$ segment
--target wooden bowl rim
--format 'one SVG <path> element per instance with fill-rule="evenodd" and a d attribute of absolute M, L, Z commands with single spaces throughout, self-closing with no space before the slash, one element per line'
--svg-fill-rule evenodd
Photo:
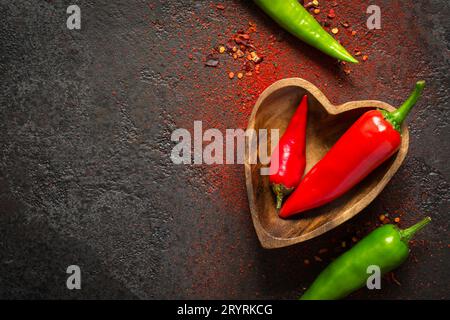
<path fill-rule="evenodd" d="M 302 242 L 316 237 L 329 231 L 355 216 L 374 200 L 394 175 L 406 157 L 409 145 L 409 132 L 405 122 L 401 128 L 402 141 L 399 150 L 395 156 L 395 160 L 382 178 L 379 184 L 369 192 L 353 206 L 343 215 L 327 222 L 319 227 L 305 234 L 294 237 L 286 238 L 273 236 L 269 231 L 265 229 L 260 221 L 256 206 L 254 207 L 253 187 L 251 173 L 251 165 L 248 161 L 250 152 L 246 144 L 244 165 L 246 180 L 246 185 L 251 214 L 254 226 L 259 240 L 262 246 L 267 249 L 280 248 Z M 355 109 L 364 108 L 378 108 L 390 111 L 396 110 L 393 106 L 385 102 L 374 100 L 368 100 L 352 101 L 337 105 L 332 104 L 324 94 L 315 86 L 307 80 L 300 78 L 286 78 L 275 82 L 264 90 L 257 100 L 251 114 L 247 129 L 254 129 L 256 115 L 263 101 L 273 93 L 282 88 L 296 86 L 305 90 L 315 98 L 323 107 L 328 113 L 334 115 Z"/>

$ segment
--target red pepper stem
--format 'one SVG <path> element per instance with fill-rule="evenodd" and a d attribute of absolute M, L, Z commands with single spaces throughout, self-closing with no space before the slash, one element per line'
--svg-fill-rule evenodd
<path fill-rule="evenodd" d="M 412 238 L 415 234 L 417 232 L 427 225 L 430 221 L 431 223 L 431 218 L 429 217 L 427 217 L 423 219 L 423 220 L 416 224 L 406 229 L 402 230 L 400 230 L 401 239 L 406 243 L 408 243 Z"/>
<path fill-rule="evenodd" d="M 398 130 L 400 131 L 400 127 L 402 123 L 405 119 L 414 105 L 415 105 L 421 94 L 425 85 L 425 81 L 421 80 L 417 82 L 413 91 L 407 100 L 396 110 L 392 112 L 384 114 L 386 119 Z"/>

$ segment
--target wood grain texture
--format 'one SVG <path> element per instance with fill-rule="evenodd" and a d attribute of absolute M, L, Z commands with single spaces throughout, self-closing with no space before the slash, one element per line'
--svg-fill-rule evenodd
<path fill-rule="evenodd" d="M 407 127 L 404 123 L 401 129 L 402 141 L 398 152 L 373 172 L 369 176 L 347 193 L 334 201 L 319 208 L 300 214 L 295 218 L 285 220 L 278 217 L 275 206 L 275 198 L 269 186 L 268 176 L 262 176 L 259 171 L 262 166 L 258 159 L 257 164 L 252 164 L 255 154 L 251 154 L 253 148 L 248 147 L 253 143 L 261 143 L 252 135 L 246 143 L 245 166 L 245 171 L 248 196 L 252 219 L 259 239 L 264 248 L 277 248 L 292 245 L 318 236 L 336 227 L 357 214 L 369 204 L 383 189 L 401 165 L 408 151 L 409 137 Z M 280 137 L 284 132 L 303 95 L 308 95 L 308 119 L 306 141 L 306 174 L 325 154 L 344 132 L 365 112 L 371 109 L 379 108 L 391 111 L 396 108 L 384 102 L 371 100 L 348 102 L 341 105 L 333 105 L 318 88 L 307 81 L 300 78 L 291 78 L 277 81 L 264 91 L 256 102 L 249 121 L 248 129 L 280 129 Z M 258 145 L 257 151 L 268 146 Z M 273 150 L 268 138 L 269 150 Z"/>

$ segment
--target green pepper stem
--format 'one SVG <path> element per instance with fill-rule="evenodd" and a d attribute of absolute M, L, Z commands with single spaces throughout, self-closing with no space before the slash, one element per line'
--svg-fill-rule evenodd
<path fill-rule="evenodd" d="M 400 230 L 401 239 L 406 243 L 410 241 L 415 234 L 417 232 L 423 228 L 425 226 L 431 221 L 431 218 L 430 217 L 426 217 L 421 221 L 414 225 L 406 229 L 402 230 Z"/>
<path fill-rule="evenodd" d="M 414 105 L 415 105 L 421 94 L 425 85 L 425 81 L 421 80 L 417 82 L 413 91 L 407 100 L 396 110 L 392 112 L 388 113 L 387 120 L 391 122 L 395 127 L 400 127 L 402 123 L 405 119 Z"/>
<path fill-rule="evenodd" d="M 284 197 L 290 194 L 293 190 L 293 188 L 286 188 L 284 185 L 280 184 L 273 184 L 272 187 L 272 189 L 274 193 L 276 196 L 276 210 L 281 209 L 282 204 Z"/>
<path fill-rule="evenodd" d="M 276 197 L 276 208 L 277 210 L 281 209 L 283 199 L 283 195 L 281 192 L 277 194 Z"/>

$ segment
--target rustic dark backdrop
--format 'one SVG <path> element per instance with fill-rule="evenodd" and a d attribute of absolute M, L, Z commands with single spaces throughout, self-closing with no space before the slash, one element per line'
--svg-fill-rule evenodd
<path fill-rule="evenodd" d="M 358 33 L 347 46 L 368 55 L 368 60 L 357 66 L 343 66 L 283 32 L 249 1 L 75 1 L 12 1 L 0 0 L 0 298 L 294 298 L 307 286 L 324 266 L 342 250 L 342 241 L 349 247 L 352 237 L 361 237 L 377 225 L 379 215 L 386 212 L 401 218 L 400 226 L 408 225 L 429 214 L 434 222 L 419 235 L 412 247 L 412 255 L 406 264 L 384 279 L 380 291 L 361 290 L 350 297 L 361 299 L 449 299 L 450 267 L 448 221 L 450 172 L 448 163 L 449 149 L 449 2 L 445 0 L 411 1 L 376 1 L 382 9 L 382 29 L 370 32 L 365 28 L 365 8 L 374 1 L 338 1 L 336 19 L 347 20 Z M 254 232 L 248 207 L 242 166 L 174 166 L 170 160 L 171 132 L 178 127 L 192 128 L 193 120 L 203 120 L 205 127 L 244 128 L 261 84 L 289 76 L 299 76 L 314 82 L 335 103 L 361 99 L 376 99 L 399 105 L 417 79 L 424 78 L 428 83 L 424 96 L 409 118 L 411 138 L 410 151 L 402 167 L 384 191 L 370 206 L 349 222 L 325 235 L 297 246 L 269 251 L 261 248 Z M 250 21 L 257 24 L 256 45 L 268 56 L 261 66 L 261 74 L 228 80 L 227 73 L 238 65 L 222 56 L 218 68 L 204 67 L 204 59 L 213 47 L 224 42 L 238 29 L 246 29 Z M 73 264 L 80 265 L 82 272 L 82 290 L 66 290 L 66 267 Z M 79 31 L 66 29 L 66 6 L 76 3 L 81 7 L 82 27 Z M 323 12 L 335 4 L 322 0 Z M 272 35 L 278 38 L 270 49 L 264 45 L 273 40 Z M 327 20 L 325 13 L 317 18 Z"/>

